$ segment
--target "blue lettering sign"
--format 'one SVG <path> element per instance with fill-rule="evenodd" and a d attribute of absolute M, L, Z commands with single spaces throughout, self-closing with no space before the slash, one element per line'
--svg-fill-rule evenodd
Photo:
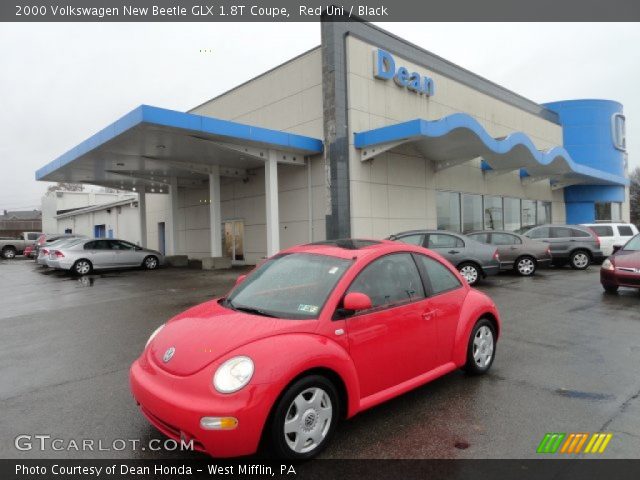
<path fill-rule="evenodd" d="M 374 49 L 374 77 L 379 79 L 386 80 L 393 79 L 396 84 L 411 91 L 428 96 L 434 95 L 435 89 L 433 79 L 427 76 L 422 76 L 417 72 L 411 72 L 405 67 L 400 67 L 396 69 L 395 61 L 392 55 L 388 52 L 381 49 Z"/>

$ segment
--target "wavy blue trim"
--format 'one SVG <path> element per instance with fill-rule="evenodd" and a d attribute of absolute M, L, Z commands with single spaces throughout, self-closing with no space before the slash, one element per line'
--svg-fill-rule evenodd
<path fill-rule="evenodd" d="M 480 157 L 487 155 L 505 156 L 517 147 L 523 147 L 527 149 L 532 162 L 529 166 L 550 166 L 555 162 L 560 162 L 571 171 L 609 184 L 629 185 L 629 179 L 583 165 L 574 161 L 566 150 L 562 147 L 555 147 L 546 151 L 538 150 L 530 138 L 522 132 L 516 132 L 504 138 L 497 139 L 490 136 L 486 129 L 470 115 L 461 113 L 456 113 L 438 120 L 432 121 L 417 119 L 355 134 L 354 142 L 356 148 L 363 149 L 390 142 L 405 140 L 418 140 L 422 138 L 441 138 L 458 129 L 464 129 L 474 134 L 476 138 L 482 142 L 486 151 L 479 149 L 476 156 Z M 527 163 L 520 166 L 526 169 Z"/>
<path fill-rule="evenodd" d="M 36 180 L 41 180 L 47 175 L 111 140 L 124 132 L 144 123 L 203 133 L 272 146 L 276 148 L 298 151 L 304 154 L 317 154 L 323 152 L 323 144 L 321 140 L 313 138 L 224 120 L 145 105 L 141 105 L 48 164 L 36 171 Z"/>

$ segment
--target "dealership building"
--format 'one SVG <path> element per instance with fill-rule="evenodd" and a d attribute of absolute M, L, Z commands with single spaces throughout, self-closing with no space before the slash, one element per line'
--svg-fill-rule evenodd
<path fill-rule="evenodd" d="M 137 193 L 137 201 L 116 206 L 137 209 L 129 239 L 173 255 L 187 255 L 191 258 L 231 257 L 234 262 L 251 264 L 286 247 L 306 242 L 348 237 L 379 238 L 414 228 L 438 228 L 465 232 L 486 228 L 513 230 L 542 223 L 584 223 L 599 220 L 629 221 L 629 198 L 625 144 L 625 121 L 622 105 L 611 100 L 570 100 L 538 104 L 379 28 L 363 22 L 321 22 L 323 44 L 184 113 L 143 104 L 35 172 L 37 180 L 84 183 Z"/>

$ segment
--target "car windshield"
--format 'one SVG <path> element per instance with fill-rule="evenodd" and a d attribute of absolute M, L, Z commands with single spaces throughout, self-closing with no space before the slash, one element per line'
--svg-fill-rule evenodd
<path fill-rule="evenodd" d="M 640 235 L 638 235 L 633 238 L 627 242 L 628 243 L 624 246 L 623 250 L 628 251 L 640 251 Z"/>
<path fill-rule="evenodd" d="M 230 294 L 223 304 L 229 308 L 265 316 L 292 319 L 310 319 L 317 318 L 329 295 L 341 277 L 351 264 L 350 260 L 329 256 L 313 254 L 293 253 L 276 257 L 266 262 L 258 268 Z"/>

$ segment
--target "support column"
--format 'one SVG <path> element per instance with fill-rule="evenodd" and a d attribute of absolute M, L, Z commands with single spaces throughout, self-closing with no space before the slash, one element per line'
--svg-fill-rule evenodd
<path fill-rule="evenodd" d="M 222 256 L 221 218 L 220 195 L 220 179 L 219 166 L 216 165 L 212 167 L 209 177 L 210 221 L 210 247 L 211 257 L 217 258 Z"/>
<path fill-rule="evenodd" d="M 147 227 L 146 204 L 146 194 L 144 190 L 143 190 L 138 193 L 139 224 L 140 232 L 140 246 L 146 249 L 147 245 Z"/>
<path fill-rule="evenodd" d="M 268 159 L 265 162 L 265 179 L 266 211 L 267 254 L 268 258 L 280 251 L 279 234 L 279 212 L 278 199 L 277 156 L 275 152 L 270 150 Z"/>
<path fill-rule="evenodd" d="M 312 178 L 311 161 L 310 157 L 307 161 L 307 174 L 308 206 L 308 239 L 309 243 L 313 243 L 313 201 Z"/>
<path fill-rule="evenodd" d="M 168 213 L 166 233 L 166 245 L 167 255 L 177 255 L 178 249 L 177 229 L 178 217 L 178 191 L 177 178 L 169 178 L 169 187 L 170 207 Z"/>

